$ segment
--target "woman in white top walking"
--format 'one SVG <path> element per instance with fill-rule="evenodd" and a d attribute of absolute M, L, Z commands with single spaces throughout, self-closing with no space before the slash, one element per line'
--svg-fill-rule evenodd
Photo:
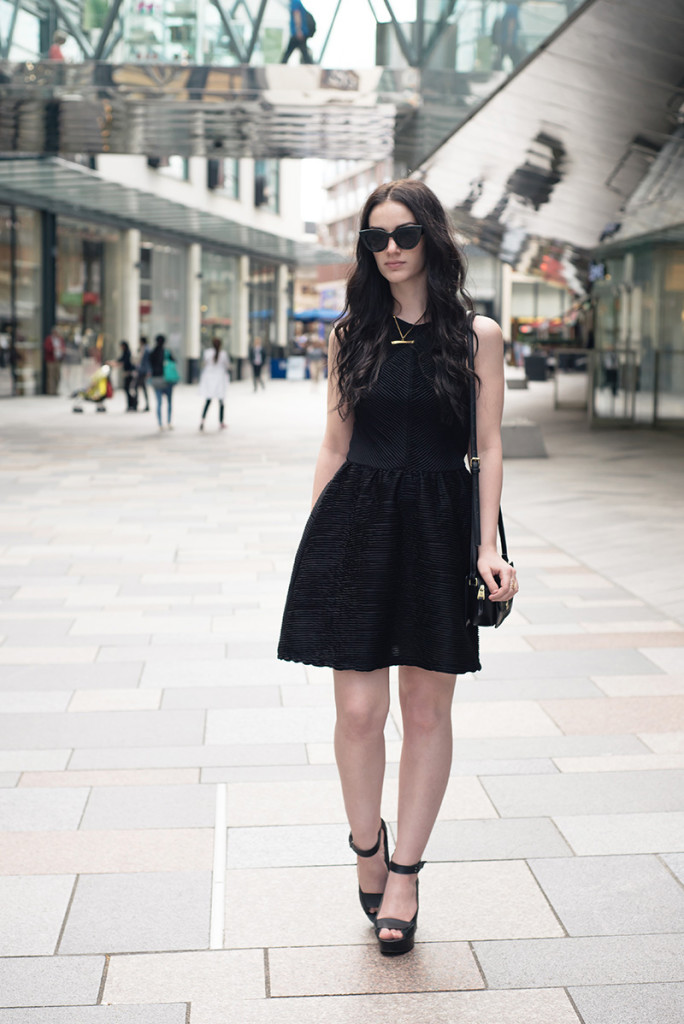
<path fill-rule="evenodd" d="M 219 403 L 219 419 L 220 429 L 225 429 L 224 416 L 224 407 L 226 390 L 229 378 L 229 363 L 227 353 L 222 348 L 221 338 L 215 337 L 212 341 L 212 347 L 205 350 L 203 357 L 203 366 L 199 382 L 200 396 L 205 400 L 199 430 L 204 430 L 205 419 L 211 402 L 215 398 Z"/>

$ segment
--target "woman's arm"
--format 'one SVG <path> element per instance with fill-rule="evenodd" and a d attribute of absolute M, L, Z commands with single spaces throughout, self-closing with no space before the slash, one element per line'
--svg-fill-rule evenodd
<path fill-rule="evenodd" d="M 503 341 L 501 329 L 493 320 L 482 316 L 475 316 L 473 326 L 476 336 L 475 369 L 480 381 L 476 407 L 478 453 L 480 460 L 479 490 L 480 498 L 481 542 L 478 551 L 478 570 L 489 590 L 491 599 L 497 601 L 510 599 L 517 588 L 514 569 L 505 562 L 497 551 L 497 527 L 502 485 L 502 456 L 501 425 L 504 396 Z M 494 576 L 499 576 L 500 584 L 496 583 Z"/>
<path fill-rule="evenodd" d="M 338 344 L 334 330 L 330 333 L 329 350 L 329 367 L 326 427 L 317 462 L 314 476 L 313 499 L 312 504 L 315 504 L 322 491 L 346 460 L 353 428 L 353 413 L 343 420 L 338 409 L 339 397 L 335 369 Z"/>

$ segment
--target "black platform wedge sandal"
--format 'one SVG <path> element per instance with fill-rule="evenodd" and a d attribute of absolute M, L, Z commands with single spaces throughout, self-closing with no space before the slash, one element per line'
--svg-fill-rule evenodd
<path fill-rule="evenodd" d="M 386 823 L 381 818 L 381 825 L 376 843 L 370 850 L 361 850 L 354 844 L 352 834 L 349 835 L 349 844 L 353 852 L 359 857 L 368 858 L 375 856 L 379 850 L 381 841 L 384 841 L 384 856 L 386 868 L 390 869 L 390 865 L 388 849 L 388 840 Z M 370 922 L 375 924 L 378 909 L 382 900 L 382 894 L 364 893 L 359 885 L 359 897 L 361 905 Z"/>
<path fill-rule="evenodd" d="M 408 952 L 414 947 L 414 939 L 417 928 L 418 909 L 410 922 L 392 918 L 375 918 L 375 933 L 378 940 L 381 953 L 386 956 L 397 956 Z M 417 875 L 424 865 L 422 861 L 410 866 L 397 864 L 392 860 L 389 864 L 389 872 L 407 875 L 412 874 Z M 379 934 L 382 929 L 388 929 L 401 931 L 402 935 L 400 939 L 381 939 Z M 418 904 L 418 879 L 416 879 L 416 899 Z"/>

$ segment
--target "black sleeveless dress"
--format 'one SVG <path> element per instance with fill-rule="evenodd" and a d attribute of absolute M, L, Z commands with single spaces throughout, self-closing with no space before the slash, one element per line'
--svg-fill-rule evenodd
<path fill-rule="evenodd" d="M 354 427 L 346 461 L 319 496 L 306 525 L 294 564 L 285 610 L 278 652 L 279 659 L 344 670 L 370 671 L 392 665 L 405 665 L 452 674 L 479 670 L 477 628 L 464 626 L 464 588 L 468 570 L 471 505 L 471 477 L 464 463 L 470 432 L 454 418 L 445 423 L 437 395 L 420 363 L 429 358 L 429 325 L 414 326 L 401 321 L 402 332 L 414 338 L 414 344 L 392 345 L 374 386 L 354 411 Z M 466 389 L 464 422 L 468 424 Z"/>

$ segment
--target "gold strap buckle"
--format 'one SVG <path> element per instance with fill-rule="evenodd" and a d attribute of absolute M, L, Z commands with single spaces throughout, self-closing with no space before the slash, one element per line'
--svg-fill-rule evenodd
<path fill-rule="evenodd" d="M 473 468 L 479 471 L 480 467 L 480 463 L 481 461 L 479 456 L 475 456 L 470 459 L 470 463 L 471 471 Z"/>

